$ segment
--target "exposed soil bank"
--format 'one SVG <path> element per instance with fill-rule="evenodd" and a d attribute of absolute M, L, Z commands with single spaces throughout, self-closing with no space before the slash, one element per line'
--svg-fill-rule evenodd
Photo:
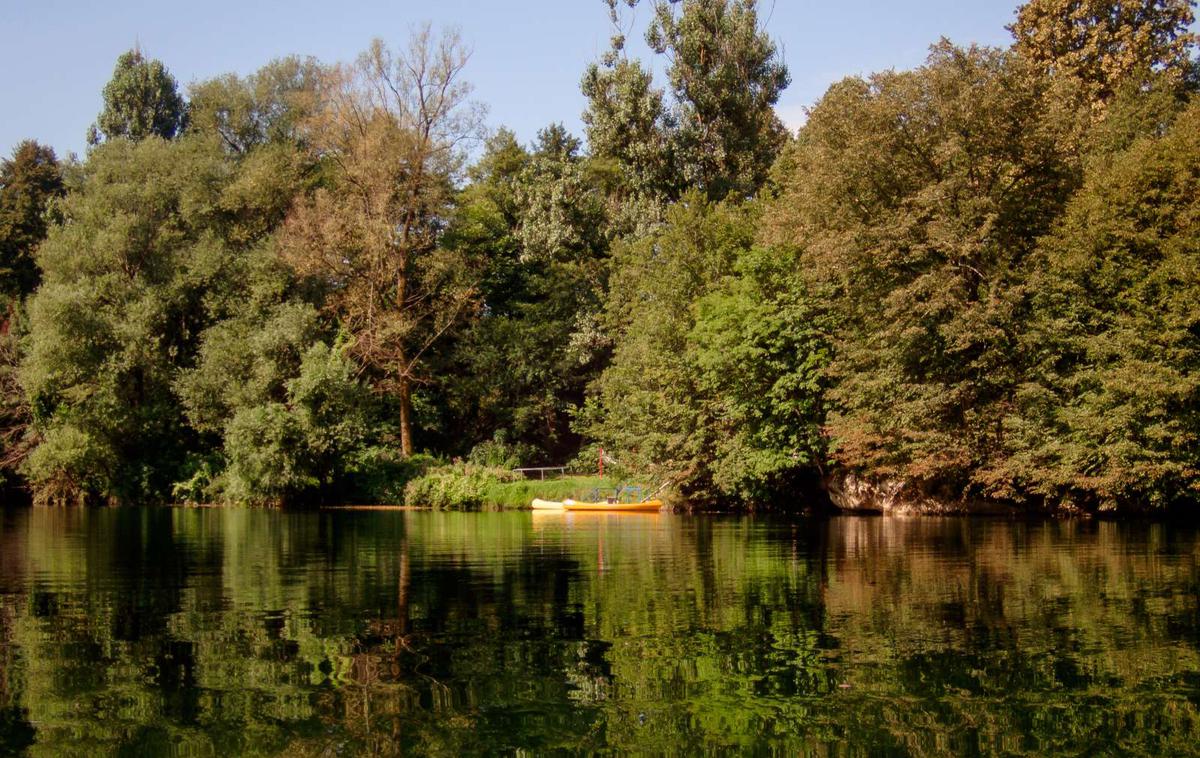
<path fill-rule="evenodd" d="M 834 510 L 850 513 L 874 513 L 899 516 L 940 515 L 1047 516 L 1058 517 L 1194 517 L 1194 509 L 1177 508 L 1169 509 L 1129 506 L 1110 508 L 1090 509 L 1066 502 L 1058 503 L 1021 503 L 993 499 L 953 497 L 931 491 L 904 481 L 884 479 L 871 480 L 849 472 L 839 472 L 825 476 L 823 486 Z"/>

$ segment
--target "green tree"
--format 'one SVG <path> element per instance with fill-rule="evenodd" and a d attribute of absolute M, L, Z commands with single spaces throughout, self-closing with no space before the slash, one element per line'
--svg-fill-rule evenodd
<path fill-rule="evenodd" d="M 1010 52 L 977 48 L 959 49 L 942 42 L 921 69 L 848 79 L 830 88 L 777 168 L 779 189 L 761 228 L 764 241 L 800 252 L 800 266 L 812 294 L 828 304 L 835 322 L 828 426 L 836 465 L 957 496 L 966 494 L 1011 497 L 1019 495 L 1004 471 L 1005 422 L 1029 357 L 1019 345 L 1029 258 L 1039 237 L 1048 232 L 1080 180 L 1082 132 L 1088 110 L 1070 82 L 1045 79 L 1025 58 Z"/>
<path fill-rule="evenodd" d="M 1010 418 L 1012 476 L 1033 492 L 1053 501 L 1092 508 L 1163 507 L 1195 502 L 1200 490 L 1200 322 L 1195 305 L 1200 291 L 1200 105 L 1194 101 L 1165 128 L 1147 132 L 1126 149 L 1095 162 L 1059 225 L 1040 247 L 1034 286 L 1034 318 L 1022 346 L 1039 358 L 1017 397 L 1019 410 Z"/>
<path fill-rule="evenodd" d="M 18 144 L 10 158 L 0 161 L 0 292 L 9 298 L 21 298 L 31 293 L 38 283 L 39 276 L 34 257 L 34 249 L 46 237 L 48 226 L 47 212 L 52 201 L 65 193 L 63 177 L 54 150 L 30 140 Z"/>
<path fill-rule="evenodd" d="M 602 307 L 610 227 L 606 172 L 579 154 L 579 142 L 557 124 L 541 131 L 533 149 L 525 151 L 507 131 L 495 136 L 472 173 L 474 181 L 461 197 L 444 243 L 484 262 L 480 287 L 481 313 L 456 344 L 449 365 L 439 373 L 451 409 L 453 436 L 468 444 L 484 442 L 498 432 L 519 445 L 537 447 L 543 462 L 560 461 L 573 455 L 579 439 L 569 429 L 570 414 L 582 401 L 584 388 L 600 367 L 606 345 L 594 339 L 593 323 Z"/>
<path fill-rule="evenodd" d="M 189 89 L 188 125 L 191 130 L 218 134 L 230 151 L 240 154 L 246 153 L 256 146 L 272 143 L 302 144 L 301 126 L 318 108 L 318 89 L 322 71 L 315 59 L 291 56 L 273 61 L 247 77 L 228 74 L 191 85 Z"/>
<path fill-rule="evenodd" d="M 680 186 L 670 140 L 673 123 L 665 105 L 665 92 L 654 87 L 652 74 L 637 61 L 616 58 L 604 65 L 593 63 L 587 69 L 580 87 L 589 104 L 583 116 L 590 153 L 593 157 L 611 162 L 620 170 L 628 196 L 650 198 L 675 196 Z"/>
<path fill-rule="evenodd" d="M 231 417 L 225 429 L 225 452 L 230 464 L 220 483 L 223 494 L 234 502 L 277 503 L 293 501 L 299 496 L 328 489 L 344 478 L 353 453 L 361 447 L 368 430 L 366 393 L 357 380 L 354 363 L 322 343 L 315 343 L 303 354 L 298 374 L 287 382 L 285 401 L 245 405 Z"/>
<path fill-rule="evenodd" d="M 1015 49 L 1035 62 L 1046 71 L 1079 79 L 1098 103 L 1110 101 L 1125 80 L 1144 82 L 1153 72 L 1163 72 L 1179 82 L 1186 76 L 1191 66 L 1190 54 L 1196 38 L 1190 27 L 1194 20 L 1192 0 L 1138 0 L 1134 3 L 1115 0 L 1031 0 L 1018 9 L 1016 21 L 1008 27 L 1015 39 Z"/>
<path fill-rule="evenodd" d="M 182 131 L 186 123 L 186 103 L 178 91 L 177 83 L 159 59 L 146 59 L 138 48 L 124 53 L 119 57 L 112 77 L 103 90 L 104 107 L 88 134 L 88 144 L 95 145 L 104 140 L 124 138 L 136 141 L 152 136 L 171 139 Z"/>
<path fill-rule="evenodd" d="M 667 73 L 676 105 L 674 142 L 679 167 L 689 186 L 700 186 L 710 198 L 721 199 L 731 192 L 743 197 L 753 195 L 766 179 L 771 166 L 787 138 L 787 132 L 773 108 L 791 79 L 773 41 L 759 26 L 755 0 L 683 0 L 679 3 L 658 1 L 655 5 L 655 15 L 646 36 L 651 47 L 670 61 Z"/>
<path fill-rule="evenodd" d="M 375 388 L 394 397 L 398 409 L 401 450 L 406 457 L 414 452 L 413 390 L 429 379 L 424 370 L 431 349 L 471 311 L 476 292 L 471 270 L 456 252 L 439 245 L 439 237 L 454 196 L 453 185 L 462 168 L 464 142 L 479 132 L 479 110 L 468 101 L 469 87 L 460 78 L 467 56 L 456 34 L 437 38 L 426 28 L 414 34 L 407 48 L 396 55 L 377 39 L 353 66 L 336 67 L 326 74 L 324 106 L 306 123 L 312 149 L 328 169 L 329 184 L 295 206 L 282 241 L 282 252 L 296 270 L 325 291 L 329 309 L 349 335 L 351 350 L 367 371 Z"/>
<path fill-rule="evenodd" d="M 85 186 L 62 203 L 66 223 L 54 229 L 37 253 L 45 281 L 30 303 L 31 328 L 21 375 L 43 440 L 28 459 L 27 472 L 43 499 L 75 501 L 92 497 L 134 498 L 163 492 L 182 457 L 186 434 L 170 386 L 173 365 L 188 352 L 204 321 L 199 307 L 201 276 L 189 276 L 191 270 L 213 265 L 219 271 L 224 250 L 207 232 L 225 172 L 221 155 L 196 140 L 176 145 L 152 139 L 137 145 L 120 139 L 95 150 L 87 163 Z"/>
<path fill-rule="evenodd" d="M 611 50 L 585 73 L 583 91 L 589 102 L 584 116 L 592 155 L 618 163 L 631 194 L 675 199 L 688 187 L 700 187 L 710 199 L 722 199 L 731 192 L 743 197 L 757 193 L 788 134 L 772 108 L 791 79 L 773 41 L 759 26 L 755 0 L 653 0 L 653 18 L 645 34 L 651 49 L 666 57 L 671 99 L 654 86 L 648 67 L 624 57 L 625 37 L 619 33 L 613 37 Z M 607 0 L 614 27 L 622 28 L 617 0 Z M 631 8 L 638 0 L 625 0 Z"/>
<path fill-rule="evenodd" d="M 695 324 L 688 338 L 688 352 L 704 407 L 703 414 L 713 446 L 706 452 L 716 490 L 751 503 L 764 503 L 781 494 L 793 494 L 804 476 L 818 470 L 825 454 L 823 437 L 825 376 L 829 356 L 828 335 L 822 312 L 806 294 L 804 285 L 795 272 L 795 257 L 755 247 L 738 258 L 735 275 L 696 302 Z"/>
<path fill-rule="evenodd" d="M 296 289 L 270 247 L 269 234 L 283 216 L 277 208 L 302 188 L 303 176 L 289 170 L 272 176 L 253 155 L 234 160 L 214 136 L 194 135 L 172 142 L 114 140 L 91 151 L 79 188 L 61 202 L 62 224 L 54 227 L 37 253 L 45 281 L 29 302 L 30 323 L 20 377 L 30 399 L 34 430 L 41 440 L 24 466 L 39 499 L 45 501 L 129 500 L 167 497 L 175 480 L 189 477 L 197 459 L 220 449 L 221 439 L 214 431 L 220 415 L 186 379 L 197 361 L 212 363 L 209 328 L 231 319 L 249 319 L 253 308 L 276 314 Z M 212 392 L 234 403 L 247 392 L 245 376 L 239 381 Z M 314 331 L 294 352 L 299 355 L 321 333 Z M 264 336 L 257 344 L 265 350 L 273 347 Z"/>
<path fill-rule="evenodd" d="M 687 341 L 696 323 L 695 301 L 715 290 L 732 271 L 738 258 L 751 247 L 754 220 L 747 209 L 709 203 L 696 191 L 668 209 L 666 225 L 658 231 L 634 241 L 623 241 L 614 246 L 610 293 L 607 301 L 604 328 L 614 342 L 612 362 L 590 388 L 587 406 L 580 420 L 580 429 L 615 454 L 623 465 L 633 470 L 650 470 L 699 494 L 710 483 L 708 465 L 711 459 L 712 428 L 705 423 L 703 402 Z"/>

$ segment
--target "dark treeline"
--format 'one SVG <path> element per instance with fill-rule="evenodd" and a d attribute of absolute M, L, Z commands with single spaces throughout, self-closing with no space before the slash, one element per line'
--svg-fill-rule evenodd
<path fill-rule="evenodd" d="M 790 76 L 752 0 L 649 0 L 646 42 L 665 62 L 666 82 L 655 82 L 650 63 L 630 58 L 618 33 L 609 52 L 582 74 L 584 136 L 550 123 L 530 145 L 503 129 L 487 135 L 464 75 L 468 51 L 458 36 L 421 29 L 397 47 L 377 41 L 352 63 L 329 65 L 299 57 L 180 88 L 163 64 L 132 50 L 119 59 L 83 159 L 60 162 L 49 148 L 25 141 L 0 165 L 0 283 L 7 316 L 0 342 L 0 422 L 7 482 L 46 504 L 162 500 L 286 503 L 320 499 L 398 501 L 412 476 L 453 457 L 486 467 L 592 462 L 600 445 L 628 472 L 671 485 L 693 503 L 768 505 L 824 482 L 840 500 L 881 495 L 916 503 L 1011 503 L 1034 509 L 1171 509 L 1200 498 L 1200 81 L 1190 0 L 1033 0 L 1017 10 L 1009 49 L 935 43 L 924 66 L 836 82 L 791 135 L 773 109 Z M 614 28 L 626 29 L 632 0 L 608 0 Z"/>

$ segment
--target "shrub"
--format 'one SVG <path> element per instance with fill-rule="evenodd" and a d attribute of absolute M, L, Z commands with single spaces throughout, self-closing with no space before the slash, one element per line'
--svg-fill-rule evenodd
<path fill-rule="evenodd" d="M 352 486 L 347 494 L 354 502 L 393 504 L 406 502 L 405 490 L 408 483 L 422 476 L 439 463 L 438 458 L 425 454 L 417 454 L 404 458 L 396 448 L 377 445 L 371 445 L 357 451 L 348 466 L 349 478 Z"/>
<path fill-rule="evenodd" d="M 456 463 L 432 469 L 407 484 L 404 491 L 404 500 L 406 504 L 442 509 L 477 509 L 484 505 L 488 489 L 502 483 L 516 481 L 516 476 L 507 469 L 481 466 L 469 463 Z"/>
<path fill-rule="evenodd" d="M 492 440 L 487 440 L 476 445 L 471 451 L 468 457 L 468 462 L 478 466 L 493 468 L 513 469 L 524 465 L 532 461 L 537 454 L 537 450 L 534 446 L 523 443 L 510 443 L 506 441 L 502 433 L 498 432 Z"/>

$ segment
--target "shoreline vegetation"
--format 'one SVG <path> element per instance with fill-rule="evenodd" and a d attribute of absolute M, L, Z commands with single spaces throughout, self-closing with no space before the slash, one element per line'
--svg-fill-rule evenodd
<path fill-rule="evenodd" d="M 1016 9 L 1007 48 L 936 41 L 924 65 L 835 82 L 791 134 L 773 110 L 791 76 L 754 0 L 611 1 L 612 47 L 582 73 L 583 135 L 552 122 L 528 145 L 504 128 L 489 130 L 469 85 L 468 45 L 455 34 L 417 26 L 407 40 L 375 41 L 353 62 L 331 63 L 295 56 L 181 87 L 164 63 L 132 50 L 119 57 L 84 156 L 61 159 L 49 147 L 26 140 L 0 163 L 0 466 L 7 492 L 45 506 L 169 502 L 296 507 L 335 503 L 409 503 L 441 508 L 513 507 L 591 489 L 585 476 L 535 483 L 518 479 L 513 468 L 561 464 L 590 473 L 603 456 L 614 480 L 670 484 L 671 500 L 688 508 L 1080 515 L 1193 514 L 1200 499 L 1200 77 L 1191 1 L 1032 0 Z M 625 48 L 625 33 L 643 33 L 655 60 L 637 60 Z"/>

